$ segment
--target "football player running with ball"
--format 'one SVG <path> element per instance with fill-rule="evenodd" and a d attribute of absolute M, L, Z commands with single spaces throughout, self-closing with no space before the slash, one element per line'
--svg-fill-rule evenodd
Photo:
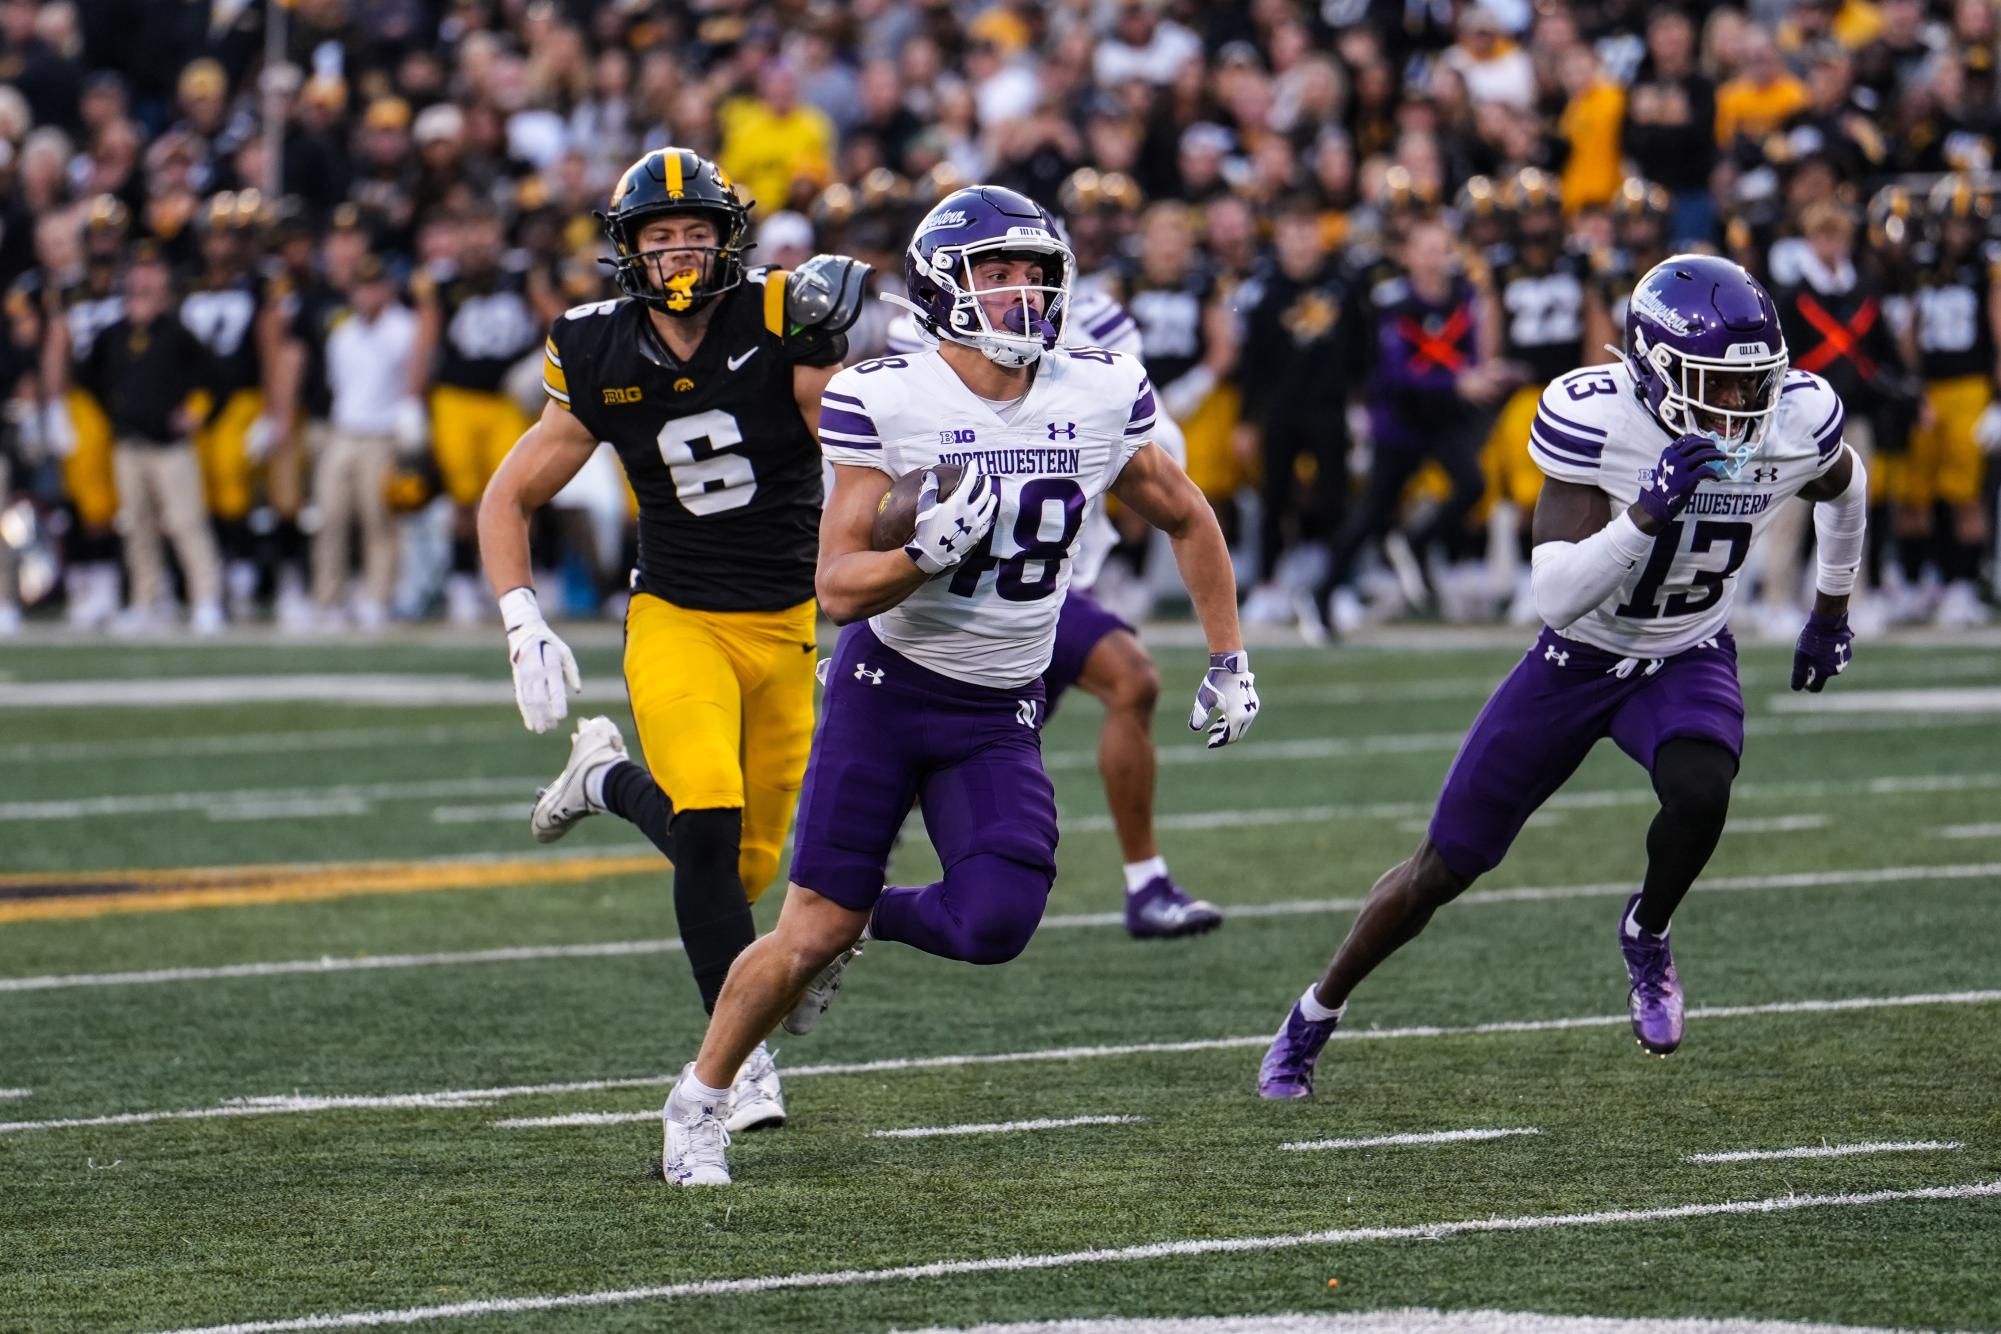
<path fill-rule="evenodd" d="M 901 942 L 942 957 L 993 965 L 1017 956 L 1037 929 L 1056 873 L 1057 814 L 1040 752 L 1048 664 L 1084 518 L 1105 491 L 1168 535 L 1212 654 L 1189 725 L 1208 728 L 1212 748 L 1242 737 L 1259 707 L 1239 632 L 1231 558 L 1211 509 L 1183 471 L 1152 440 L 1155 398 L 1140 363 L 1118 352 L 1062 346 L 1074 262 L 1048 211 L 1015 191 L 985 185 L 948 194 L 921 222 L 904 258 L 909 299 L 938 349 L 877 359 L 841 371 L 824 393 L 820 440 L 836 476 L 821 527 L 816 586 L 822 608 L 841 625 L 800 805 L 790 884 L 779 920 L 731 969 L 702 1046 L 663 1106 L 663 1175 L 674 1185 L 726 1185 L 726 1112 L 739 1069 L 782 1018 L 795 1033 L 817 1021 L 863 939 Z M 943 867 L 943 879 L 924 887 L 885 887 L 885 863 L 914 799 Z M 877 508 L 894 505 L 892 482 L 916 472 L 920 482 L 912 531 L 878 543 Z"/>
<path fill-rule="evenodd" d="M 1497 865 L 1528 817 L 1568 779 L 1595 743 L 1606 735 L 1648 771 L 1661 804 L 1647 837 L 1648 869 L 1618 922 L 1634 1036 L 1645 1050 L 1664 1057 L 1682 1043 L 1684 1001 L 1668 942 L 1670 917 L 1710 857 L 1722 830 L 1743 741 L 1743 707 L 1728 617 L 1736 574 L 1763 526 L 1794 495 L 1815 503 L 1819 593 L 1796 648 L 1791 687 L 1818 692 L 1850 663 L 1847 605 L 1863 550 L 1868 485 L 1862 462 L 1843 442 L 1843 405 L 1821 378 L 1789 367 L 1777 312 L 1769 295 L 1743 268 L 1722 258 L 1680 254 L 1643 276 L 1629 300 L 1622 361 L 1573 370 L 1547 386 L 1531 429 L 1530 453 L 1546 476 L 1534 515 L 1532 594 L 1546 629 L 1481 710 L 1449 770 L 1428 832 L 1411 857 L 1378 880 L 1326 972 L 1293 1006 L 1260 1068 L 1260 1096 L 1288 1100 L 1310 1096 L 1315 1060 L 1339 1023 L 1353 988 L 1479 877 Z"/>
<path fill-rule="evenodd" d="M 842 256 L 817 256 L 795 271 L 745 267 L 747 209 L 720 168 L 688 149 L 651 151 L 623 174 L 602 222 L 615 251 L 621 298 L 573 308 L 556 321 L 545 346 L 545 410 L 500 466 L 478 512 L 481 556 L 504 617 L 521 716 L 531 731 L 547 732 L 567 715 L 566 691 L 580 688 L 574 656 L 544 621 L 530 584 L 529 521 L 606 441 L 615 446 L 639 505 L 639 554 L 626 621 L 624 675 L 646 767 L 630 762 L 617 727 L 605 717 L 580 722 L 567 767 L 541 794 L 530 819 L 535 839 L 553 843 L 585 816 L 608 810 L 636 824 L 674 863 L 675 917 L 705 1008 L 712 1009 L 732 961 L 756 937 L 750 907 L 774 879 L 804 770 L 814 719 L 815 610 L 812 579 L 823 482 L 815 429 L 822 391 L 841 363 L 869 269 Z M 782 1092 L 768 1052 L 758 1050 L 726 1115 L 735 1129 L 783 1124 Z"/>

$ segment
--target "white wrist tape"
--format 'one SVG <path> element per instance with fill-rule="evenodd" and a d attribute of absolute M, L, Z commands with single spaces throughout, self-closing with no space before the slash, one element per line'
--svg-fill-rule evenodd
<path fill-rule="evenodd" d="M 1628 573 L 1646 557 L 1655 539 L 1642 532 L 1623 510 L 1603 529 L 1580 542 L 1547 542 L 1537 545 L 1532 552 L 1531 594 L 1538 613 L 1551 628 L 1561 630 L 1576 622 L 1611 596 Z"/>
<path fill-rule="evenodd" d="M 1834 499 L 1815 503 L 1814 510 L 1817 572 L 1816 585 L 1818 591 L 1832 595 L 1846 595 L 1853 591 L 1864 552 L 1868 503 L 1868 481 L 1865 467 L 1860 457 L 1850 450 L 1852 472 L 1848 487 Z"/>
<path fill-rule="evenodd" d="M 532 622 L 542 622 L 543 618 L 536 595 L 530 587 L 518 587 L 500 596 L 498 603 L 504 626 L 510 632 Z"/>

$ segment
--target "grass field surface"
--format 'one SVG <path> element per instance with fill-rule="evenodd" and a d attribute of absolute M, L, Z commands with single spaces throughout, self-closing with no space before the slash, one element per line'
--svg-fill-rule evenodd
<path fill-rule="evenodd" d="M 1178 718 L 1201 652 L 1163 647 L 1161 843 L 1180 882 L 1233 911 L 1222 931 L 1195 941 L 1135 944 L 1119 928 L 1120 865 L 1093 767 L 1096 705 L 1068 699 L 1044 737 L 1064 822 L 1060 873 L 1044 929 L 1021 960 L 984 970 L 874 947 L 818 1032 L 778 1045 L 793 1123 L 734 1144 L 732 1188 L 677 1192 L 657 1181 L 657 1106 L 703 1025 L 675 935 L 666 868 L 630 827 L 604 816 L 547 850 L 527 838 L 527 804 L 568 752 L 518 725 L 498 643 L 418 636 L 370 644 L 34 645 L 0 651 L 0 1329 L 882 1330 L 1155 1316 L 1163 1330 L 1670 1330 L 1663 1317 L 1955 1330 L 2001 1328 L 2001 655 L 1994 640 L 1861 643 L 1854 670 L 1815 700 L 1786 693 L 1787 651 L 1746 649 L 1750 738 L 1728 833 L 1673 933 L 1691 1011 L 1687 1046 L 1663 1062 L 1633 1046 L 1614 931 L 1653 808 L 1644 776 L 1607 744 L 1524 834 L 1510 858 L 1359 992 L 1309 1103 L 1263 1105 L 1252 1094 L 1262 1044 L 1335 945 L 1372 880 L 1414 844 L 1454 745 L 1523 642 L 1415 637 L 1343 652 L 1258 651 L 1264 713 L 1246 744 L 1211 755 Z M 613 641 L 584 636 L 585 705 L 627 725 Z M 904 883 L 932 879 L 937 865 L 914 824 L 892 871 Z"/>

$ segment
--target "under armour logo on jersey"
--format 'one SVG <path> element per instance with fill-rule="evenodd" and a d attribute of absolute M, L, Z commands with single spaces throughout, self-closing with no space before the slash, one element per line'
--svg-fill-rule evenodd
<path fill-rule="evenodd" d="M 866 663 L 857 663 L 854 672 L 854 679 L 866 681 L 872 685 L 880 685 L 885 675 L 884 669 L 870 669 Z"/>
<path fill-rule="evenodd" d="M 1774 484 L 1779 480 L 1780 470 L 1775 466 L 1763 466 L 1750 470 L 1748 475 L 1751 482 L 1755 484 Z"/>
<path fill-rule="evenodd" d="M 1049 440 L 1054 441 L 1058 439 L 1075 440 L 1077 432 L 1077 425 L 1073 422 L 1061 423 L 1052 422 L 1045 424 Z"/>
<path fill-rule="evenodd" d="M 1022 725 L 1033 729 L 1036 725 L 1036 701 L 1025 699 L 1018 701 L 1018 708 L 1016 716 L 1017 721 Z"/>
<path fill-rule="evenodd" d="M 1560 651 L 1554 645 L 1546 646 L 1544 660 L 1553 662 L 1560 667 L 1566 666 L 1569 655 L 1567 651 Z"/>

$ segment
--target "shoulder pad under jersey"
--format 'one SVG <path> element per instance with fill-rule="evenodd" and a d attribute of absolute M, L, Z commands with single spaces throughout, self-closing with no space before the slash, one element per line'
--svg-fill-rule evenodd
<path fill-rule="evenodd" d="M 784 277 L 784 333 L 788 338 L 800 332 L 825 338 L 845 333 L 860 315 L 872 266 L 849 256 L 822 254 L 813 257 Z"/>

